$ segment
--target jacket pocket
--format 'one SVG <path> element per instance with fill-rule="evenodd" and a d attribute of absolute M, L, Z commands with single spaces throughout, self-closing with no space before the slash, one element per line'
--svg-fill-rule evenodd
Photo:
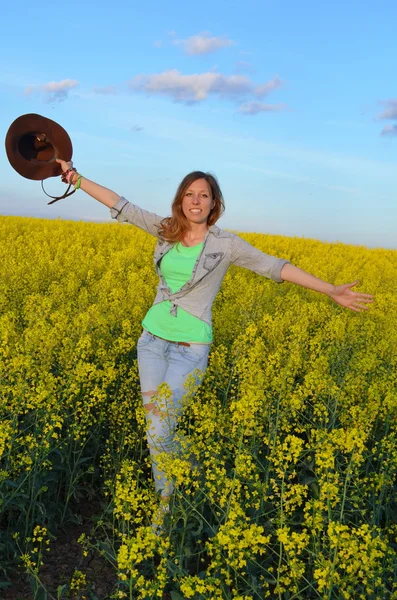
<path fill-rule="evenodd" d="M 226 253 L 220 252 L 216 253 L 214 253 L 206 254 L 204 261 L 203 266 L 207 271 L 211 271 L 220 263 L 223 258 L 225 254 Z"/>

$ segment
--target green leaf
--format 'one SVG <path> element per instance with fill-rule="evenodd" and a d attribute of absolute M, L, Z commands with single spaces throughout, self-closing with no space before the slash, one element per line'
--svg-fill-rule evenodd
<path fill-rule="evenodd" d="M 85 457 L 80 459 L 76 462 L 76 466 L 86 462 L 90 460 L 93 460 L 94 457 Z"/>
<path fill-rule="evenodd" d="M 6 480 L 5 479 L 4 484 L 10 486 L 8 487 L 18 488 L 19 485 L 15 482 L 10 480 Z"/>
<path fill-rule="evenodd" d="M 35 600 L 48 600 L 48 595 L 46 590 L 42 588 L 40 588 L 36 593 L 34 599 Z"/>
<path fill-rule="evenodd" d="M 185 597 L 181 596 L 178 592 L 172 591 L 170 592 L 171 598 L 171 600 L 186 600 Z"/>
<path fill-rule="evenodd" d="M 67 592 L 68 586 L 69 585 L 65 584 L 63 586 L 59 585 L 57 589 L 57 600 L 61 599 L 64 595 L 64 592 Z"/>

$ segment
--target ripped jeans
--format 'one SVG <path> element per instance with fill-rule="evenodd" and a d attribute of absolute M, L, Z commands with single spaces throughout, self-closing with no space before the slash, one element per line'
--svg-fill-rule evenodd
<path fill-rule="evenodd" d="M 190 374 L 198 368 L 201 373 L 194 375 L 197 387 L 201 382 L 205 371 L 207 367 L 210 344 L 192 344 L 188 347 L 164 340 L 153 335 L 144 329 L 137 343 L 138 365 L 141 390 L 146 419 L 146 435 L 152 461 L 152 466 L 155 488 L 163 496 L 170 496 L 174 489 L 172 481 L 167 480 L 165 473 L 157 466 L 156 457 L 161 452 L 171 453 L 178 452 L 178 448 L 174 438 L 178 419 L 182 412 L 182 398 L 188 392 L 184 385 Z M 157 388 L 162 383 L 167 383 L 171 391 L 171 398 L 159 396 Z"/>

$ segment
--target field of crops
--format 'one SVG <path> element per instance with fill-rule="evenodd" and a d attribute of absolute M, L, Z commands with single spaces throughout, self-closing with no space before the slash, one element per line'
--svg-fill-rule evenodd
<path fill-rule="evenodd" d="M 285 259 L 318 277 L 338 285 L 360 280 L 355 290 L 374 295 L 374 304 L 360 314 L 344 309 L 325 296 L 289 283 L 279 285 L 242 268 L 230 267 L 214 305 L 214 340 L 204 381 L 195 395 L 187 388 L 184 415 L 177 432 L 195 455 L 198 467 L 192 470 L 187 454 L 164 458 L 164 466 L 177 484 L 161 537 L 149 527 L 157 505 L 145 437 L 135 349 L 143 316 L 152 303 L 157 282 L 152 259 L 155 239 L 134 226 L 0 217 L 0 526 L 0 596 L 20 568 L 31 582 L 31 598 L 103 599 L 82 567 L 84 556 L 99 557 L 115 576 L 110 598 L 229 599 L 397 599 L 397 251 L 324 243 L 314 240 L 252 234 L 240 235 L 265 252 Z M 79 536 L 80 555 L 76 555 L 75 571 L 68 581 L 58 580 L 55 594 L 45 587 L 42 576 L 60 530 L 78 524 L 82 506 L 91 511 L 91 529 Z"/>

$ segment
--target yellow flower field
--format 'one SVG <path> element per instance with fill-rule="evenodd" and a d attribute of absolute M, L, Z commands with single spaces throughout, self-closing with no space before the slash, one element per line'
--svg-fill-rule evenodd
<path fill-rule="evenodd" d="M 285 282 L 282 286 L 239 267 L 230 267 L 214 304 L 214 342 L 204 380 L 196 395 L 186 389 L 184 416 L 179 427 L 183 455 L 161 458 L 164 466 L 177 485 L 162 537 L 153 534 L 150 524 L 157 507 L 144 432 L 135 347 L 141 331 L 141 320 L 154 299 L 157 280 L 153 263 L 154 238 L 132 226 L 7 217 L 0 217 L 0 393 L 0 560 L 4 583 L 15 564 L 23 565 L 36 598 L 47 598 L 40 583 L 40 568 L 49 554 L 58 527 L 72 521 L 80 503 L 102 503 L 90 533 L 79 538 L 83 553 L 96 553 L 113 566 L 116 582 L 111 598 L 230 599 L 397 599 L 397 251 L 259 234 L 240 235 L 266 253 L 288 259 L 303 269 L 337 285 L 361 280 L 354 290 L 374 295 L 374 304 L 360 314 L 344 309 L 325 296 Z M 69 586 L 60 587 L 58 597 L 94 598 L 80 591 L 87 581 L 76 559 L 76 570 Z M 193 452 L 198 466 L 193 470 L 187 456 Z"/>

